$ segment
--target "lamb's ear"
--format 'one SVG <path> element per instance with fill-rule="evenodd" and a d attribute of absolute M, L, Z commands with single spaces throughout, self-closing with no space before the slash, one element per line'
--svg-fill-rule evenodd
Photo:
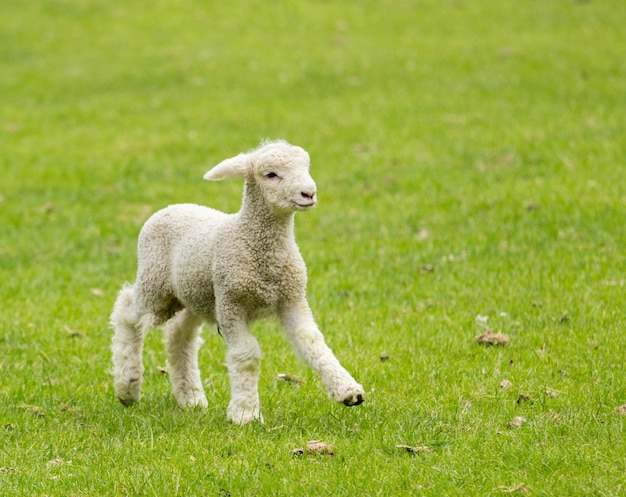
<path fill-rule="evenodd" d="M 247 175 L 251 165 L 250 154 L 242 153 L 232 158 L 226 159 L 214 167 L 204 175 L 204 180 L 217 181 L 232 177 L 245 178 Z"/>

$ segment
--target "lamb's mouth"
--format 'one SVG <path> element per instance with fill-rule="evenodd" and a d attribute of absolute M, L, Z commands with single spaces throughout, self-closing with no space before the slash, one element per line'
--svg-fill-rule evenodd
<path fill-rule="evenodd" d="M 293 204 L 298 210 L 306 210 L 310 209 L 315 206 L 316 202 L 314 201 L 307 203 L 299 203 L 294 201 Z"/>

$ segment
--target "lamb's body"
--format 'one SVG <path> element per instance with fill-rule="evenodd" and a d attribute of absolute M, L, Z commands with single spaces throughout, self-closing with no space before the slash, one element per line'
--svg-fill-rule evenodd
<path fill-rule="evenodd" d="M 254 151 L 223 162 L 208 173 L 205 179 L 219 179 L 234 175 L 246 177 L 243 206 L 237 214 L 226 214 L 210 208 L 192 204 L 173 205 L 154 214 L 141 229 L 138 246 L 138 270 L 135 284 L 122 289 L 112 315 L 114 329 L 113 356 L 116 394 L 125 405 L 138 400 L 143 371 L 141 356 L 143 340 L 150 329 L 167 322 L 165 329 L 169 360 L 169 370 L 175 396 L 182 406 L 207 405 L 197 364 L 197 352 L 200 345 L 199 329 L 202 322 L 216 322 L 228 346 L 227 361 L 231 378 L 232 396 L 228 411 L 228 418 L 241 424 L 260 417 L 257 387 L 260 357 L 259 345 L 246 328 L 251 320 L 272 315 L 278 316 L 294 348 L 322 377 L 332 399 L 351 406 L 363 401 L 363 390 L 341 366 L 327 346 L 313 319 L 306 300 L 306 267 L 295 242 L 293 222 L 295 210 L 307 210 L 315 205 L 315 185 L 308 174 L 308 154 L 301 149 L 282 142 L 272 142 Z"/>
<path fill-rule="evenodd" d="M 306 287 L 306 268 L 293 238 L 293 227 L 291 223 L 281 226 L 264 227 L 256 237 L 251 238 L 251 228 L 241 213 L 229 215 L 210 208 L 193 204 L 180 204 L 170 206 L 154 214 L 146 223 L 140 233 L 138 247 L 138 272 L 135 286 L 137 311 L 142 315 L 153 314 L 156 321 L 164 321 L 172 317 L 174 313 L 184 308 L 210 321 L 216 321 L 214 280 L 218 280 L 220 288 L 234 299 L 243 302 L 250 320 L 276 313 L 282 303 L 305 296 L 298 290 Z M 212 256 L 216 253 L 222 254 L 218 259 Z"/>

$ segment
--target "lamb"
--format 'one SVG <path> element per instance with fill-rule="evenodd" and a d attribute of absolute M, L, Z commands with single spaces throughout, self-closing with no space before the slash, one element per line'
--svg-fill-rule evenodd
<path fill-rule="evenodd" d="M 143 375 L 142 352 L 144 339 L 150 330 L 164 324 L 168 369 L 174 396 L 181 407 L 208 406 L 201 380 L 197 356 L 202 341 L 199 336 L 202 323 L 215 323 L 227 346 L 226 360 L 231 386 L 231 398 L 227 410 L 227 419 L 239 425 L 262 419 L 258 391 L 261 352 L 257 341 L 248 330 L 249 323 L 259 318 L 277 316 L 293 348 L 320 376 L 331 399 L 349 406 L 360 405 L 364 399 L 364 390 L 341 365 L 327 345 L 315 322 L 306 298 L 306 267 L 295 241 L 294 232 L 294 212 L 311 210 L 316 204 L 316 185 L 309 173 L 310 159 L 306 151 L 283 140 L 263 142 L 255 149 L 223 161 L 206 173 L 204 179 L 214 181 L 235 177 L 245 179 L 242 207 L 237 214 L 228 214 L 206 207 L 193 204 L 172 205 L 153 214 L 141 229 L 138 242 L 138 265 L 136 281 L 121 288 L 111 316 L 114 387 L 117 397 L 126 406 L 139 400 Z"/>

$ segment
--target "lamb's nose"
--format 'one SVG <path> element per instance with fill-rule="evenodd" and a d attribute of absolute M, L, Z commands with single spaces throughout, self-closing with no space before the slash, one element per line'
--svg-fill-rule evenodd
<path fill-rule="evenodd" d="M 315 198 L 316 192 L 313 190 L 305 190 L 301 191 L 302 198 L 303 197 L 308 200 L 314 200 Z"/>

